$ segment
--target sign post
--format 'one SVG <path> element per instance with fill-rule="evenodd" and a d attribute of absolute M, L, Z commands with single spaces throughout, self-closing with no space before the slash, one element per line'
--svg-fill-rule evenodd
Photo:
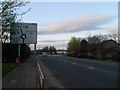
<path fill-rule="evenodd" d="M 18 56 L 20 60 L 20 44 L 18 44 Z"/>
<path fill-rule="evenodd" d="M 34 44 L 34 50 L 36 50 L 36 44 Z"/>
<path fill-rule="evenodd" d="M 37 52 L 36 51 L 36 44 L 34 44 L 34 48 L 35 54 L 35 56 Z"/>

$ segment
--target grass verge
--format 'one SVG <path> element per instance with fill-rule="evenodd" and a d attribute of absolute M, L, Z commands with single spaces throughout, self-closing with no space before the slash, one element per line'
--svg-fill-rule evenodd
<path fill-rule="evenodd" d="M 16 67 L 16 63 L 2 63 L 2 77 L 4 77 L 7 73 L 11 71 Z"/>

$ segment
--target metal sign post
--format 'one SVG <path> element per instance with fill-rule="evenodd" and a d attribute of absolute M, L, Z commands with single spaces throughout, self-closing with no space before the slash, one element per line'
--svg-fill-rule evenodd
<path fill-rule="evenodd" d="M 20 44 L 18 44 L 18 57 L 20 60 Z"/>
<path fill-rule="evenodd" d="M 36 52 L 36 44 L 34 44 L 34 49 Z"/>
<path fill-rule="evenodd" d="M 37 52 L 36 51 L 36 44 L 34 44 L 34 48 L 35 54 L 35 56 Z"/>

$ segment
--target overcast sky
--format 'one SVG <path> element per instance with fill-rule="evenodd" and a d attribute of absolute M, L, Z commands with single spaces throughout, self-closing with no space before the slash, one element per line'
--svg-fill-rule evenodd
<path fill-rule="evenodd" d="M 47 45 L 50 46 L 50 45 L 54 46 L 58 49 L 66 48 L 67 47 L 67 43 L 73 35 L 74 36 L 84 38 L 91 34 L 93 35 L 100 34 L 105 34 L 109 32 L 111 30 L 117 30 L 118 10 L 118 3 L 116 2 L 32 2 L 29 4 L 24 8 L 22 10 L 24 9 L 31 8 L 31 9 L 27 14 L 23 16 L 22 20 L 23 22 L 27 22 L 38 23 L 38 27 L 37 34 L 38 32 L 37 45 L 37 49 L 41 49 L 43 47 Z M 32 46 L 31 47 L 32 49 Z"/>

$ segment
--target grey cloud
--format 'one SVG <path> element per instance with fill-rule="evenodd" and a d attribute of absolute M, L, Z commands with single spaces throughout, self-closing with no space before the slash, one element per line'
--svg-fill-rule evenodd
<path fill-rule="evenodd" d="M 66 40 L 40 40 L 37 42 L 46 43 L 50 43 L 59 42 L 68 41 Z"/>
<path fill-rule="evenodd" d="M 53 34 L 68 33 L 77 32 L 81 31 L 94 30 L 102 29 L 102 27 L 100 26 L 110 23 L 114 18 L 115 20 L 115 16 L 105 15 L 99 15 L 97 16 L 83 16 L 79 18 L 72 20 L 68 20 L 61 22 L 53 24 L 51 24 L 47 26 L 45 26 L 39 27 L 38 34 L 39 35 L 49 34 Z"/>
<path fill-rule="evenodd" d="M 57 49 L 64 49 L 62 48 L 66 49 L 67 47 L 67 42 L 62 43 L 56 42 L 55 44 L 45 43 L 41 43 L 37 44 L 37 49 L 41 49 L 46 46 L 53 46 Z"/>

